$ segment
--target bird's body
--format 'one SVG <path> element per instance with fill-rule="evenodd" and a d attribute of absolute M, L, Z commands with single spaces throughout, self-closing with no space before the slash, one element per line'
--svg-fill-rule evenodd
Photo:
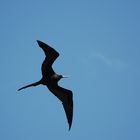
<path fill-rule="evenodd" d="M 42 85 L 46 85 L 51 92 L 62 102 L 66 115 L 69 125 L 69 131 L 70 129 L 72 124 L 73 112 L 73 96 L 72 91 L 63 88 L 58 85 L 58 81 L 62 78 L 64 78 L 63 76 L 55 73 L 52 67 L 52 65 L 56 59 L 59 55 L 59 53 L 48 45 L 40 41 L 37 41 L 39 45 L 40 48 L 42 48 L 46 56 L 41 68 L 42 72 L 42 77 L 39 81 L 32 84 L 30 84 L 19 89 L 20 90 L 33 86 L 36 86 L 42 84 Z"/>

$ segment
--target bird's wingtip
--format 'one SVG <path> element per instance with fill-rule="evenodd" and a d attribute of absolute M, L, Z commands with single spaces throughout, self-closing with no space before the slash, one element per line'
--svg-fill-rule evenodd
<path fill-rule="evenodd" d="M 70 132 L 71 127 L 70 125 L 69 130 Z"/>
<path fill-rule="evenodd" d="M 38 45 L 40 46 L 44 44 L 46 43 L 41 42 L 43 41 L 37 40 Z"/>
<path fill-rule="evenodd" d="M 69 124 L 69 131 L 70 131 L 72 126 L 72 122 L 70 123 Z"/>
<path fill-rule="evenodd" d="M 42 42 L 40 40 L 36 40 L 38 44 L 39 43 Z"/>

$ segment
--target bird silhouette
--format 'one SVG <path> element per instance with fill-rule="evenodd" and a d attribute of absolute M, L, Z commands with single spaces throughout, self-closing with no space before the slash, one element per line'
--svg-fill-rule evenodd
<path fill-rule="evenodd" d="M 45 43 L 41 42 L 42 41 L 37 40 L 37 42 L 40 48 L 42 48 L 46 56 L 41 68 L 42 70 L 42 76 L 41 80 L 40 80 L 36 82 L 25 86 L 17 90 L 19 91 L 26 88 L 34 86 L 37 86 L 41 84 L 44 85 L 46 85 L 51 92 L 62 102 L 66 115 L 69 126 L 69 131 L 70 129 L 72 124 L 73 114 L 73 95 L 72 91 L 61 87 L 58 85 L 58 81 L 62 78 L 66 78 L 65 76 L 55 73 L 52 67 L 52 65 L 59 55 L 59 53 L 54 49 Z"/>

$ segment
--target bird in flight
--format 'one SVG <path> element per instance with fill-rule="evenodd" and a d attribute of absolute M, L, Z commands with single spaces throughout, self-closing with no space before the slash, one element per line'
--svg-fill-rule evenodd
<path fill-rule="evenodd" d="M 26 88 L 34 86 L 37 86 L 41 84 L 44 85 L 46 85 L 51 92 L 61 101 L 64 108 L 69 126 L 69 131 L 70 129 L 72 124 L 73 114 L 73 95 L 72 91 L 59 86 L 58 83 L 58 81 L 62 78 L 68 78 L 66 77 L 58 74 L 53 70 L 52 65 L 56 59 L 59 55 L 59 53 L 54 49 L 45 43 L 44 43 L 41 41 L 37 40 L 37 42 L 40 48 L 42 48 L 44 52 L 46 57 L 45 58 L 44 63 L 43 61 L 41 69 L 42 71 L 42 76 L 41 80 L 40 80 L 36 82 L 25 86 L 17 90 L 19 91 Z"/>

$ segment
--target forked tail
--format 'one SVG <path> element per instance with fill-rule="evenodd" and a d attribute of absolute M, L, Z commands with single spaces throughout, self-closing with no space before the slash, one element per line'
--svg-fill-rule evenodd
<path fill-rule="evenodd" d="M 25 86 L 17 90 L 19 91 L 26 88 L 33 86 L 37 86 L 41 84 L 41 81 L 36 82 Z"/>

